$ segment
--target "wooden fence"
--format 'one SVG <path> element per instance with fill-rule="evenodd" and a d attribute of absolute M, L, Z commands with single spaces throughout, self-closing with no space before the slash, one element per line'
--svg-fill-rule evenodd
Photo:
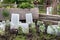
<path fill-rule="evenodd" d="M 58 24 L 58 23 L 60 20 L 60 15 L 49 15 L 43 14 L 39 14 L 39 20 L 46 22 L 48 22 L 54 24 Z"/>

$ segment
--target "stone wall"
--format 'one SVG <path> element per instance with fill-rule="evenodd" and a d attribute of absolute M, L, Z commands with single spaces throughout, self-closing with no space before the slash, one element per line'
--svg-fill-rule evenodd
<path fill-rule="evenodd" d="M 20 20 L 25 20 L 25 14 L 28 13 L 32 13 L 33 17 L 33 19 L 38 19 L 39 15 L 39 11 L 38 8 L 32 8 L 29 10 L 30 9 L 26 9 L 16 8 L 11 8 L 7 10 L 10 12 L 10 17 L 11 19 L 11 14 L 14 13 L 16 13 L 20 15 Z M 4 8 L 0 8 L 0 20 L 4 20 L 4 18 L 2 14 L 2 12 Z"/>

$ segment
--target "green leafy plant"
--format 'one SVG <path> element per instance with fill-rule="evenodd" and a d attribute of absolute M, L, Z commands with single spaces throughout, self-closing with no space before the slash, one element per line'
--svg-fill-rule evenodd
<path fill-rule="evenodd" d="M 44 25 L 40 25 L 39 28 L 40 31 L 44 32 L 45 30 L 45 26 Z"/>
<path fill-rule="evenodd" d="M 14 40 L 26 40 L 26 36 L 24 35 L 23 34 L 22 28 L 20 26 L 18 29 L 18 34 Z"/>
<path fill-rule="evenodd" d="M 42 21 L 38 21 L 37 24 L 38 26 L 39 24 L 39 30 L 43 32 L 45 31 L 45 26 L 43 22 Z"/>
<path fill-rule="evenodd" d="M 34 5 L 27 2 L 24 2 L 20 4 L 19 7 L 24 9 L 25 8 L 33 8 L 34 6 Z"/>
<path fill-rule="evenodd" d="M 36 31 L 37 31 L 35 26 L 34 28 L 34 23 L 33 23 L 29 25 L 29 31 L 31 38 L 32 36 L 31 40 L 37 40 L 37 36 Z"/>
<path fill-rule="evenodd" d="M 53 35 L 49 34 L 45 34 L 44 29 L 45 31 L 45 26 L 43 22 L 42 21 L 38 21 L 38 23 L 37 23 L 39 26 L 40 34 L 39 35 L 39 39 L 37 40 L 55 40 L 56 36 L 55 34 Z M 51 25 L 51 22 L 50 24 L 47 22 L 48 23 L 45 23 Z M 52 27 L 51 28 L 55 31 Z"/>
<path fill-rule="evenodd" d="M 34 23 L 31 23 L 29 28 L 32 34 L 35 35 L 36 33 L 36 28 Z"/>
<path fill-rule="evenodd" d="M 9 12 L 7 10 L 3 10 L 3 13 L 2 13 L 4 17 L 8 17 L 9 16 Z"/>
<path fill-rule="evenodd" d="M 7 36 L 10 32 L 10 25 L 7 21 L 6 23 L 5 28 L 5 33 L 7 33 Z"/>
<path fill-rule="evenodd" d="M 35 28 L 35 23 L 31 23 L 30 26 L 33 28 Z"/>
<path fill-rule="evenodd" d="M 22 36 L 23 32 L 21 27 L 20 26 L 18 29 L 18 34 L 21 34 Z"/>
<path fill-rule="evenodd" d="M 15 36 L 17 37 L 13 40 L 26 40 L 26 38 L 27 37 L 23 36 L 19 35 L 21 36 Z"/>
<path fill-rule="evenodd" d="M 4 30 L 0 28 L 0 35 L 4 35 L 5 33 L 5 31 L 2 31 Z"/>
<path fill-rule="evenodd" d="M 46 34 L 43 33 L 45 32 L 40 32 L 39 39 L 42 40 L 55 40 L 56 39 L 56 35 Z"/>
<path fill-rule="evenodd" d="M 38 20 L 37 25 L 41 26 L 39 25 L 43 25 L 43 21 L 39 21 Z"/>
<path fill-rule="evenodd" d="M 10 33 L 10 24 L 8 23 L 6 23 L 5 28 L 5 35 L 4 35 L 7 39 L 8 40 L 9 40 L 11 36 Z"/>
<path fill-rule="evenodd" d="M 5 9 L 2 11 L 2 14 L 5 19 L 9 18 L 9 11 Z"/>
<path fill-rule="evenodd" d="M 34 36 L 36 33 L 36 28 L 34 28 L 30 27 L 31 32 Z"/>

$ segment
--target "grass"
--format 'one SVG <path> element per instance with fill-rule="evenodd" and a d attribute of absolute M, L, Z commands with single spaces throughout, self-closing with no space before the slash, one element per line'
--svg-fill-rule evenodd
<path fill-rule="evenodd" d="M 26 40 L 25 36 L 21 36 L 23 35 L 19 36 L 19 35 L 13 40 Z"/>

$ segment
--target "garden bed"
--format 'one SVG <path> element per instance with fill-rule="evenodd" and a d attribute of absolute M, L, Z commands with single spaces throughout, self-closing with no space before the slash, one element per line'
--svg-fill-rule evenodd
<path fill-rule="evenodd" d="M 21 28 L 20 26 L 18 29 L 18 31 L 14 30 L 15 29 L 11 30 L 10 31 L 10 26 L 8 25 L 4 26 L 6 27 L 5 30 L 5 34 L 4 35 L 0 35 L 0 39 L 3 40 L 60 40 L 60 37 L 55 35 L 54 33 L 54 35 L 50 34 L 47 34 L 44 30 L 45 25 L 44 24 L 44 23 L 40 21 L 36 24 L 39 24 L 37 26 L 33 26 L 33 24 L 30 24 L 29 27 L 29 33 L 23 33 L 22 29 Z"/>

